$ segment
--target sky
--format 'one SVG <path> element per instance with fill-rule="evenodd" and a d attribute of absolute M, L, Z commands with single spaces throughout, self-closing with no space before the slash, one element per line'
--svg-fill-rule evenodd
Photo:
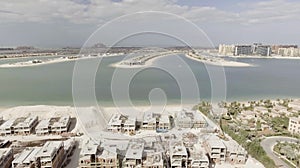
<path fill-rule="evenodd" d="M 300 45 L 300 1 L 294 0 L 208 0 L 25 0 L 11 0 L 7 1 L 0 1 L 0 47 L 11 47 L 25 45 L 34 46 L 44 48 L 69 47 L 81 47 L 85 45 L 99 42 L 109 45 L 131 46 L 164 45 L 178 45 L 183 44 L 205 46 L 209 45 L 216 46 L 219 44 L 247 44 L 255 42 L 260 42 L 268 44 L 295 44 Z"/>

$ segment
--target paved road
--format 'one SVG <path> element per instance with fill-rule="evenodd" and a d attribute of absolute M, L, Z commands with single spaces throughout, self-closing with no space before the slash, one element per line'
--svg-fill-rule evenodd
<path fill-rule="evenodd" d="M 269 157 L 274 160 L 275 164 L 279 167 L 286 168 L 290 168 L 290 166 L 289 166 L 283 161 L 274 154 L 272 148 L 273 150 L 274 145 L 275 145 L 280 141 L 292 142 L 296 142 L 300 140 L 298 139 L 289 137 L 279 136 L 276 136 L 272 137 L 268 137 L 261 142 L 261 145 L 266 152 Z"/>

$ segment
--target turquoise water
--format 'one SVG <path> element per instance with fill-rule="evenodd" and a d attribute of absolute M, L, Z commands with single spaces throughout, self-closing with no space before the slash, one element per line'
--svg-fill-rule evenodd
<path fill-rule="evenodd" d="M 72 92 L 72 79 L 74 64 L 76 62 L 64 62 L 39 66 L 16 68 L 0 68 L 0 106 L 7 107 L 21 105 L 36 105 L 40 104 L 53 105 L 73 105 Z M 244 100 L 268 98 L 300 97 L 300 81 L 299 77 L 300 67 L 300 60 L 262 59 L 239 58 L 238 61 L 249 63 L 257 65 L 256 67 L 225 67 L 226 80 L 227 100 Z M 140 72 L 131 80 L 129 92 L 131 100 L 134 104 L 142 105 L 149 103 L 148 94 L 154 88 L 161 88 L 165 93 L 168 99 L 168 103 L 172 104 L 180 102 L 181 94 L 178 85 L 173 77 L 167 73 L 157 69 L 151 68 Z M 101 105 L 109 106 L 113 104 L 111 93 L 111 79 L 115 69 L 109 65 L 123 59 L 123 55 L 118 57 L 103 58 L 102 60 L 95 79 L 95 89 L 97 100 Z M 181 58 L 187 63 L 192 70 L 197 80 L 200 92 L 200 98 L 209 100 L 211 96 L 211 85 L 208 73 L 203 63 L 194 61 L 182 56 Z M 172 57 L 165 57 L 155 61 L 156 64 L 172 67 L 172 71 L 176 72 L 180 67 L 172 66 Z M 0 63 L 15 62 L 20 61 L 20 59 L 13 59 L 9 60 L 0 60 Z M 89 61 L 94 62 L 98 59 L 89 59 L 85 65 L 89 67 Z M 131 69 L 123 69 L 124 73 L 131 71 Z M 31 60 L 24 57 L 22 60 Z"/>

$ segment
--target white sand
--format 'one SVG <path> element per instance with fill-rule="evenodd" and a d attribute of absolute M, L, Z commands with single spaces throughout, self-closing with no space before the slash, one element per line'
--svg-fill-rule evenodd
<path fill-rule="evenodd" d="M 46 60 L 42 60 L 42 62 L 40 63 L 32 63 L 32 59 L 31 61 L 20 62 L 4 64 L 0 64 L 0 68 L 9 68 L 26 67 L 37 66 L 51 64 L 65 62 L 74 61 L 84 59 L 99 58 L 110 57 L 121 56 L 124 54 L 114 54 L 110 55 L 107 55 L 91 57 L 91 56 L 82 57 L 74 58 L 70 59 L 66 57 L 64 58 L 62 57 L 58 58 L 54 58 Z M 14 58 L 17 59 L 19 58 Z"/>
<path fill-rule="evenodd" d="M 203 62 L 203 63 L 217 66 L 232 67 L 253 67 L 256 66 L 251 64 L 240 62 L 232 61 L 228 61 L 221 59 L 214 59 L 210 61 L 211 60 L 205 60 L 196 58 L 187 54 L 185 54 L 185 56 L 191 59 L 196 61 Z"/>
<path fill-rule="evenodd" d="M 55 58 L 55 59 L 44 60 L 40 63 L 32 63 L 32 61 L 21 62 L 5 64 L 1 64 L 0 67 L 1 68 L 8 68 L 25 67 L 38 66 L 43 65 L 57 63 L 70 61 L 74 61 L 78 59 L 59 58 Z"/>
<path fill-rule="evenodd" d="M 122 60 L 121 62 L 114 63 L 110 65 L 111 67 L 118 68 L 138 68 L 149 67 L 153 65 L 154 61 L 155 61 L 159 58 L 161 58 L 161 56 L 157 56 L 159 57 L 155 57 L 145 62 L 145 64 L 139 65 L 130 65 L 122 64 Z"/>

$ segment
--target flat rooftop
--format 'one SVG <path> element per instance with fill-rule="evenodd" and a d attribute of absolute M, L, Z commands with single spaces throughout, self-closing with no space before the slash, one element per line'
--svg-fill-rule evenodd
<path fill-rule="evenodd" d="M 41 149 L 37 154 L 37 156 L 51 157 L 53 156 L 53 152 L 54 154 L 62 145 L 63 147 L 63 142 L 61 141 L 47 141 Z"/>
<path fill-rule="evenodd" d="M 170 155 L 176 155 L 187 156 L 187 151 L 185 147 L 186 146 L 184 146 L 182 141 L 172 141 L 170 144 Z"/>
<path fill-rule="evenodd" d="M 35 159 L 36 155 L 41 149 L 41 147 L 35 147 L 31 148 L 26 148 L 16 157 L 15 158 L 13 161 L 13 163 L 21 164 L 24 163 L 28 164 L 29 163 Z"/>
<path fill-rule="evenodd" d="M 11 151 L 13 150 L 10 148 L 0 148 L 0 159 L 1 159 L 5 156 Z"/>
<path fill-rule="evenodd" d="M 125 157 L 125 158 L 130 159 L 142 159 L 144 147 L 144 144 L 145 143 L 132 141 L 130 142 L 129 143 Z"/>
<path fill-rule="evenodd" d="M 113 114 L 113 115 L 109 121 L 108 125 L 121 125 L 122 124 L 122 120 L 121 119 L 122 115 L 120 114 Z"/>
<path fill-rule="evenodd" d="M 80 154 L 82 156 L 90 155 L 94 154 L 96 155 L 98 151 L 99 144 L 96 143 L 90 140 L 87 140 L 84 144 L 83 142 L 82 148 Z"/>
<path fill-rule="evenodd" d="M 10 119 L 6 121 L 0 126 L 0 130 L 1 129 L 11 128 L 14 124 L 16 120 L 17 119 Z"/>
<path fill-rule="evenodd" d="M 52 119 L 44 119 L 40 121 L 36 127 L 36 129 L 48 128 L 49 124 L 50 126 L 50 120 Z"/>

